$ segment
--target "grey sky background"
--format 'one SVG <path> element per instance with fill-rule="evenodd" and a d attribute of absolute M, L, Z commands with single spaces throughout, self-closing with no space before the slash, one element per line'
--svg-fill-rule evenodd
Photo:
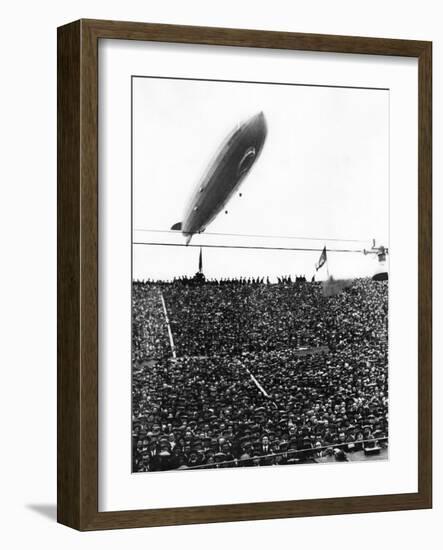
<path fill-rule="evenodd" d="M 185 206 L 221 143 L 236 124 L 263 110 L 268 126 L 268 135 L 261 155 L 240 187 L 241 196 L 235 195 L 227 205 L 228 214 L 220 213 L 203 234 L 194 236 L 190 244 L 222 244 L 322 248 L 369 248 L 372 238 L 387 246 L 389 233 L 389 92 L 385 90 L 366 90 L 323 87 L 143 78 L 133 78 L 133 240 L 139 242 L 185 243 L 182 233 L 151 233 L 140 229 L 169 230 L 172 224 L 182 220 Z M 320 252 L 208 249 L 202 250 L 206 277 L 269 276 L 304 274 L 310 279 Z M 197 269 L 199 248 L 133 245 L 133 275 L 135 279 L 170 279 L 175 276 L 194 274 Z M 329 272 L 337 277 L 371 276 L 379 265 L 372 255 L 329 252 Z M 235 237 L 211 235 L 211 233 L 230 233 L 246 235 L 264 235 L 268 237 Z M 323 238 L 344 239 L 361 239 L 365 242 L 325 242 Z M 293 236 L 319 238 L 315 241 L 288 238 Z M 318 271 L 318 279 L 326 278 L 326 269 Z"/>

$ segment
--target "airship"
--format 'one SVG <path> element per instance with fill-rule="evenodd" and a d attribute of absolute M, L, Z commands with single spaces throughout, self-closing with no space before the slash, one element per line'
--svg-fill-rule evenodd
<path fill-rule="evenodd" d="M 183 221 L 174 224 L 170 229 L 180 231 L 186 238 L 186 245 L 190 242 L 194 234 L 203 232 L 227 204 L 233 194 L 237 191 L 261 153 L 267 134 L 267 128 L 264 113 L 260 112 L 236 127 L 222 143 L 213 160 L 203 175 L 196 188 L 187 207 Z"/>

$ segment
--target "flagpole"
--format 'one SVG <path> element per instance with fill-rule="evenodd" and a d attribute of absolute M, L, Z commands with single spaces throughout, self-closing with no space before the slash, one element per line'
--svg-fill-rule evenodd
<path fill-rule="evenodd" d="M 200 247 L 199 260 L 199 270 L 198 268 L 199 273 L 202 273 L 203 269 L 202 251 L 202 247 Z"/>

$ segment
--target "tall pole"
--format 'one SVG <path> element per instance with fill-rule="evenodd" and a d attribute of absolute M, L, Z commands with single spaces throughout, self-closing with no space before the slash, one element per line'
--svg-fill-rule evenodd
<path fill-rule="evenodd" d="M 199 261 L 199 265 L 198 269 L 199 273 L 202 273 L 203 268 L 202 253 L 202 249 L 200 246 Z"/>

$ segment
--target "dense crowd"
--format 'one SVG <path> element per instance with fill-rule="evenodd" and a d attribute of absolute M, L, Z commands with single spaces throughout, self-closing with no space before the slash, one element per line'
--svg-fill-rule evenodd
<path fill-rule="evenodd" d="M 265 280 L 236 280 L 214 282 L 176 281 L 172 283 L 133 283 L 133 471 L 152 471 L 196 467 L 208 468 L 296 463 L 316 460 L 331 454 L 337 460 L 345 460 L 349 453 L 378 447 L 377 443 L 362 443 L 373 439 L 384 445 L 388 433 L 387 326 L 387 282 L 377 282 L 366 279 L 356 280 L 351 287 L 334 296 L 324 297 L 320 284 L 282 278 L 278 284 L 267 284 Z M 172 357 L 165 312 L 169 319 L 177 357 Z"/>
<path fill-rule="evenodd" d="M 132 289 L 132 361 L 133 365 L 148 358 L 151 359 L 160 359 L 170 356 L 170 351 L 167 327 L 163 307 L 161 293 L 158 286 L 153 286 L 149 284 L 140 284 L 134 283 Z"/>

